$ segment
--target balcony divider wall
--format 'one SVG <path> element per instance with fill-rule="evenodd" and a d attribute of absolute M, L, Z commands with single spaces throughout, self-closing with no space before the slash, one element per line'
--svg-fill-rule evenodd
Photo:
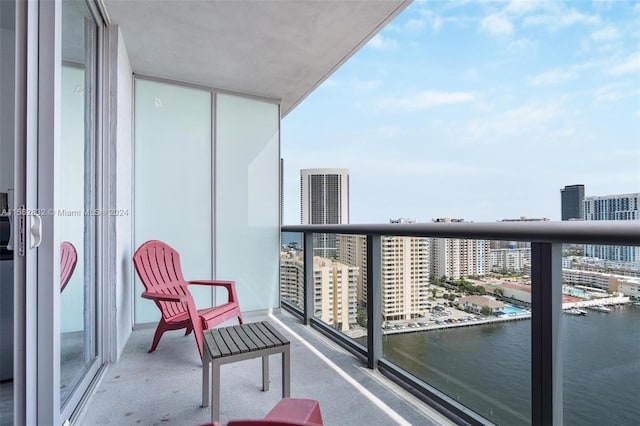
<path fill-rule="evenodd" d="M 186 280 L 207 279 L 235 280 L 242 311 L 264 310 L 277 307 L 279 302 L 278 271 L 280 214 L 279 197 L 279 105 L 274 101 L 230 94 L 192 84 L 182 84 L 163 79 L 135 76 L 134 149 L 134 250 L 150 238 L 165 241 L 180 253 L 183 273 Z M 160 313 L 153 303 L 139 297 L 143 290 L 142 283 L 135 276 L 135 324 L 158 322 Z M 227 296 L 223 289 L 217 295 L 207 287 L 195 288 L 191 288 L 198 309 L 221 303 Z"/>

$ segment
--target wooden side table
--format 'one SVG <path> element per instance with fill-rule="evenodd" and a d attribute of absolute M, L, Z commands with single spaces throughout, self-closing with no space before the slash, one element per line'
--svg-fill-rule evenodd
<path fill-rule="evenodd" d="M 269 390 L 269 363 L 268 358 L 270 354 L 282 353 L 282 398 L 290 397 L 290 342 L 277 331 L 270 323 L 264 321 L 207 330 L 203 331 L 203 356 L 202 407 L 207 407 L 211 401 L 211 422 L 218 421 L 220 416 L 220 365 L 228 363 L 262 357 L 262 377 L 263 391 Z M 208 369 L 211 362 L 211 375 Z M 211 382 L 211 393 L 209 392 Z"/>

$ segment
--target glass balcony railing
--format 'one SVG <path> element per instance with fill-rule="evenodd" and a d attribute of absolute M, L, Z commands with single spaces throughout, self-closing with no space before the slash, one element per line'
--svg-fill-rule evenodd
<path fill-rule="evenodd" d="M 282 305 L 365 359 L 367 365 L 409 386 L 456 417 L 473 424 L 612 424 L 633 424 L 640 414 L 634 396 L 640 394 L 640 364 L 636 361 L 640 348 L 640 266 L 637 255 L 640 251 L 640 226 L 630 222 L 532 222 L 526 223 L 488 223 L 356 225 L 299 225 L 282 227 L 283 251 L 281 266 Z M 313 256 L 314 233 L 330 234 L 337 246 L 331 257 Z M 284 273 L 292 253 L 291 240 L 296 239 L 299 274 Z M 624 261 L 604 261 L 585 255 L 585 251 L 624 254 Z"/>

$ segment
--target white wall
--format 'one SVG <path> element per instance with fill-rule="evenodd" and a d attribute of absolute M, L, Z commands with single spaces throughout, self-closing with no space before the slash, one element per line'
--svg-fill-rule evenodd
<path fill-rule="evenodd" d="M 180 254 L 181 267 L 185 280 L 209 280 L 213 278 L 213 242 L 212 212 L 213 208 L 212 147 L 212 96 L 209 91 L 142 79 L 135 79 L 134 202 L 134 239 L 136 249 L 147 240 L 160 240 L 171 246 Z M 160 318 L 160 311 L 153 301 L 139 297 L 144 288 L 136 273 L 135 296 L 135 323 L 157 322 Z M 212 289 L 207 286 L 192 286 L 190 290 L 198 308 L 212 307 Z"/>
<path fill-rule="evenodd" d="M 274 104 L 230 95 L 218 95 L 216 105 L 216 202 L 215 227 L 216 249 L 215 266 L 216 278 L 236 281 L 241 311 L 262 310 L 279 307 L 279 285 L 280 227 L 279 204 L 280 200 L 279 169 L 279 106 Z"/>
<path fill-rule="evenodd" d="M 132 134 L 133 76 L 124 39 L 119 29 L 114 29 L 111 34 L 118 39 L 114 44 L 116 59 L 116 115 L 115 132 L 116 138 L 112 156 L 115 161 L 115 190 L 116 194 L 115 201 L 116 209 L 126 214 L 115 216 L 115 243 L 115 316 L 117 358 L 119 357 L 131 333 L 133 322 L 133 272 L 132 257 L 133 253 L 132 214 L 132 193 L 133 189 L 132 162 L 133 151 Z"/>

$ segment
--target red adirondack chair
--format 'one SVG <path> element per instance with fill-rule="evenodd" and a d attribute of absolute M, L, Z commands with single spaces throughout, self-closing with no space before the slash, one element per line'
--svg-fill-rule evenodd
<path fill-rule="evenodd" d="M 75 248 L 72 243 L 66 241 L 61 243 L 60 251 L 61 255 L 60 274 L 60 286 L 61 284 L 60 293 L 64 290 L 70 279 L 74 271 L 77 261 L 77 253 Z"/>
<path fill-rule="evenodd" d="M 235 281 L 217 281 L 209 280 L 187 281 L 183 277 L 180 264 L 180 257 L 177 251 L 165 243 L 155 240 L 150 240 L 141 245 L 134 254 L 133 259 L 135 268 L 146 290 L 142 293 L 142 297 L 153 300 L 161 311 L 162 316 L 156 330 L 153 342 L 149 352 L 153 352 L 156 348 L 160 339 L 165 331 L 186 328 L 185 336 L 194 331 L 199 352 L 202 359 L 202 332 L 237 316 L 241 325 L 243 321 L 235 288 Z M 203 285 L 223 287 L 228 291 L 228 301 L 221 305 L 206 309 L 197 310 L 192 296 L 188 289 L 187 285 Z"/>

